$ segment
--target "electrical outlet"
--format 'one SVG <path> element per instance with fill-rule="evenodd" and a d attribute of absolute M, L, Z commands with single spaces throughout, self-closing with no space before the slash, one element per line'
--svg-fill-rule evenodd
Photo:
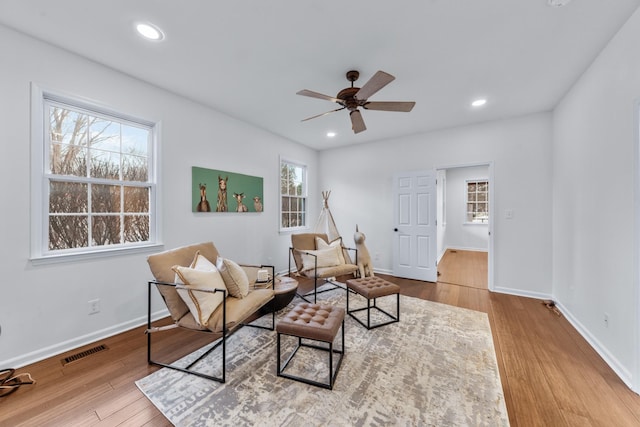
<path fill-rule="evenodd" d="M 606 313 L 605 312 L 603 317 L 604 325 L 604 326 L 608 328 L 609 324 L 609 315 Z"/>
<path fill-rule="evenodd" d="M 96 299 L 88 301 L 89 307 L 89 315 L 99 313 L 100 311 L 100 301 L 99 299 Z"/>

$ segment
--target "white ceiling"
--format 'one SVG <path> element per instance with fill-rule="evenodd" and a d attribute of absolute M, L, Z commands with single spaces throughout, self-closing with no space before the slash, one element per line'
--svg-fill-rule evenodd
<path fill-rule="evenodd" d="M 0 0 L 0 23 L 199 102 L 278 135 L 318 149 L 355 144 L 552 109 L 639 5 L 640 0 L 575 0 L 563 7 L 547 7 L 547 0 L 352 0 L 348 1 L 276 0 L 135 0 L 88 1 L 84 0 Z M 396 80 L 369 98 L 374 101 L 417 101 L 411 113 L 363 111 L 368 130 L 354 136 L 346 110 L 301 123 L 301 119 L 339 107 L 331 102 L 295 95 L 298 90 L 307 89 L 332 96 L 349 85 L 344 74 L 352 68 L 361 71 L 360 87 L 379 69 L 394 75 Z M 160 27 L 167 35 L 163 42 L 146 42 L 134 32 L 134 22 L 149 21 Z M 484 107 L 473 110 L 468 104 L 478 96 L 489 99 Z M 332 140 L 325 136 L 327 131 L 338 132 Z"/>

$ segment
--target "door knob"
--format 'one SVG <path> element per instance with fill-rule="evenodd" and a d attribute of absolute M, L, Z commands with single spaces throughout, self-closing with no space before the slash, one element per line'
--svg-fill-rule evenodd
<path fill-rule="evenodd" d="M 398 232 L 398 228 L 394 228 L 394 232 Z"/>

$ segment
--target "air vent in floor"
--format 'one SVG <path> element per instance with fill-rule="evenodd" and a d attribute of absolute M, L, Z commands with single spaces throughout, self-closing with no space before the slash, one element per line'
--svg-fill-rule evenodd
<path fill-rule="evenodd" d="M 68 364 L 82 359 L 89 356 L 108 349 L 107 345 L 101 344 L 101 345 L 94 347 L 72 355 L 67 357 L 61 360 L 63 366 Z"/>

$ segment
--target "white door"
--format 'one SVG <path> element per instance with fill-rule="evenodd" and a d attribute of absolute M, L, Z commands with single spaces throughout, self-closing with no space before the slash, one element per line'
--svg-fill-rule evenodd
<path fill-rule="evenodd" d="M 436 173 L 434 169 L 427 171 L 405 172 L 394 175 L 393 184 L 394 215 L 393 260 L 393 276 L 433 282 L 437 282 L 437 257 L 436 202 Z"/>

